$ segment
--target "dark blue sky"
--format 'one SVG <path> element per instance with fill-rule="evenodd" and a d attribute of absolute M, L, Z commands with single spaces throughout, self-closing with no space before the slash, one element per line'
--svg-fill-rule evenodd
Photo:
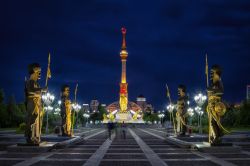
<path fill-rule="evenodd" d="M 121 45 L 121 34 L 120 30 L 123 25 L 127 28 L 127 46 L 129 54 L 127 65 L 127 77 L 129 85 L 129 99 L 134 100 L 139 94 L 143 94 L 157 109 L 162 109 L 167 101 L 165 94 L 165 84 L 168 83 L 174 100 L 176 99 L 177 87 L 180 83 L 187 85 L 190 97 L 198 90 L 205 90 L 205 55 L 207 51 L 210 66 L 215 63 L 220 64 L 223 69 L 223 78 L 225 89 L 224 99 L 231 101 L 240 101 L 245 98 L 246 85 L 250 83 L 249 73 L 250 69 L 250 1 L 242 0 L 176 1 L 119 1 L 115 0 L 111 1 L 83 0 L 74 1 L 58 0 L 16 1 L 8 0 L 0 3 L 0 54 L 1 58 L 0 71 L 1 78 L 0 87 L 4 89 L 7 96 L 14 94 L 19 102 L 23 100 L 23 90 L 24 78 L 27 74 L 27 64 L 38 61 L 43 67 L 43 78 L 40 83 L 44 86 L 48 52 L 51 51 L 51 64 L 52 78 L 49 82 L 49 89 L 58 96 L 61 85 L 67 83 L 71 85 L 73 91 L 76 82 L 79 82 L 79 99 L 81 103 L 90 101 L 95 98 L 107 104 L 117 100 L 118 96 L 121 67 L 119 53 Z"/>

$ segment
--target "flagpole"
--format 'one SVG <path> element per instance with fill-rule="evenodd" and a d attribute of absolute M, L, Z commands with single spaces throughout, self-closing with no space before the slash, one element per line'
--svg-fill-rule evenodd
<path fill-rule="evenodd" d="M 76 106 L 77 97 L 78 83 L 77 83 L 75 88 L 74 99 L 74 103 Z M 74 130 L 73 132 L 74 124 L 75 110 L 73 110 L 72 124 L 72 136 L 74 132 Z"/>
<path fill-rule="evenodd" d="M 78 84 L 77 82 L 75 89 L 75 104 L 76 102 L 77 96 Z"/>
<path fill-rule="evenodd" d="M 48 85 L 48 79 L 51 78 L 50 63 L 50 53 L 49 51 L 48 60 L 47 71 L 46 76 L 45 87 L 49 86 Z M 43 117 L 43 113 L 42 115 L 40 115 L 40 111 L 38 112 L 39 120 L 39 124 L 40 134 L 41 136 L 42 125 Z M 44 113 L 44 102 L 42 105 L 42 112 Z M 41 116 L 41 120 L 40 121 L 40 116 Z"/>
<path fill-rule="evenodd" d="M 209 125 L 208 133 L 209 131 L 208 136 L 209 144 L 211 140 L 211 118 L 212 120 L 211 114 L 212 113 L 208 112 L 208 127 Z M 206 65 L 205 72 L 206 76 L 207 88 L 209 87 L 209 83 L 208 68 L 208 63 L 207 52 L 206 54 Z M 209 99 L 209 96 L 208 97 Z"/>
<path fill-rule="evenodd" d="M 206 69 L 205 70 L 206 76 L 207 88 L 209 87 L 209 83 L 208 74 L 208 64 L 207 53 L 206 55 Z"/>

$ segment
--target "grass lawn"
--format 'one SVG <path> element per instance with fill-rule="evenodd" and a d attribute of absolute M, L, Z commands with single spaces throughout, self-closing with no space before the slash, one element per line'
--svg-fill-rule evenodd
<path fill-rule="evenodd" d="M 4 131 L 13 130 L 17 130 L 19 128 L 0 128 L 0 131 Z"/>
<path fill-rule="evenodd" d="M 250 133 L 250 126 L 241 126 L 237 127 L 227 127 L 227 129 L 229 129 L 231 131 L 249 131 Z"/>

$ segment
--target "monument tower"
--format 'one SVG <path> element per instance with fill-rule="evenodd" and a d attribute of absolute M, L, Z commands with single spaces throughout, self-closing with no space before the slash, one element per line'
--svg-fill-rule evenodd
<path fill-rule="evenodd" d="M 123 38 L 122 41 L 122 46 L 120 54 L 122 65 L 121 81 L 120 86 L 120 98 L 119 102 L 120 106 L 120 111 L 123 112 L 127 112 L 128 100 L 128 93 L 127 89 L 128 85 L 126 81 L 126 63 L 128 55 L 128 53 L 126 49 L 126 29 L 123 27 L 121 30 Z"/>
<path fill-rule="evenodd" d="M 128 100 L 128 84 L 126 80 L 126 63 L 128 55 L 128 53 L 126 49 L 126 30 L 124 27 L 121 29 L 122 35 L 122 45 L 120 53 L 121 61 L 122 65 L 121 72 L 121 78 L 119 96 L 119 100 L 112 103 L 106 107 L 108 114 L 103 116 L 105 120 L 106 118 L 106 122 L 104 119 L 104 123 L 108 122 L 108 120 L 114 120 L 121 123 L 123 122 L 128 123 L 143 123 L 142 116 L 142 109 L 135 103 Z"/>

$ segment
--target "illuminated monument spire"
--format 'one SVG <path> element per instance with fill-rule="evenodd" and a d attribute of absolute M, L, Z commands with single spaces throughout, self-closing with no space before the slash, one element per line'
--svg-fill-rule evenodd
<path fill-rule="evenodd" d="M 119 101 L 116 101 L 112 103 L 106 107 L 108 113 L 104 114 L 104 118 L 103 122 L 107 124 L 109 120 L 114 121 L 121 123 L 125 122 L 126 123 L 143 123 L 142 112 L 142 108 L 141 110 L 140 106 L 133 102 L 129 101 L 128 100 L 128 85 L 126 79 L 126 63 L 128 55 L 128 53 L 126 49 L 126 38 L 125 40 L 126 34 L 126 30 L 124 27 L 121 29 L 122 35 L 122 45 L 121 49 L 120 54 L 122 65 L 121 80 L 120 84 Z"/>
<path fill-rule="evenodd" d="M 127 112 L 128 102 L 128 93 L 127 89 L 128 85 L 126 81 L 126 60 L 127 62 L 128 53 L 126 49 L 126 38 L 125 40 L 126 34 L 126 29 L 123 27 L 121 30 L 123 38 L 122 41 L 122 46 L 120 54 L 121 59 L 122 63 L 122 71 L 121 75 L 120 92 L 120 98 L 119 102 L 120 106 L 120 111 L 123 112 Z"/>

